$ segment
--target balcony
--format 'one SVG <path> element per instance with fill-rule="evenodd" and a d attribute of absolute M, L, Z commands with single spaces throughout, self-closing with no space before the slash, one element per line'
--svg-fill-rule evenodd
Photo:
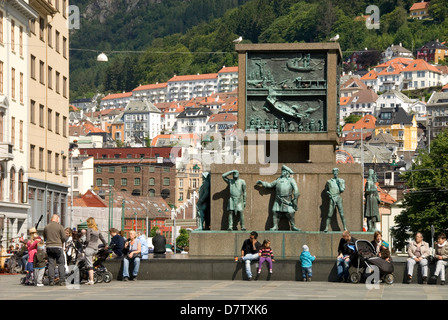
<path fill-rule="evenodd" d="M 13 152 L 13 144 L 12 144 L 8 142 L 0 142 L 0 161 L 9 161 L 14 159 Z"/>

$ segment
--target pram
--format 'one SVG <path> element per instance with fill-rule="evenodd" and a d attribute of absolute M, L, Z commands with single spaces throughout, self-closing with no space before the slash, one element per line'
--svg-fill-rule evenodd
<path fill-rule="evenodd" d="M 394 283 L 393 269 L 393 265 L 387 261 L 376 255 L 374 245 L 373 247 L 372 243 L 366 240 L 357 240 L 355 243 L 355 258 L 353 262 L 357 269 L 357 271 L 350 274 L 350 280 L 352 283 L 356 283 L 360 282 L 363 275 L 367 277 L 373 273 L 375 269 L 374 267 L 377 267 L 380 273 L 380 277 L 385 283 L 390 284 Z"/>
<path fill-rule="evenodd" d="M 112 280 L 113 276 L 111 272 L 107 270 L 107 269 L 103 264 L 109 256 L 110 254 L 110 250 L 106 250 L 104 247 L 100 247 L 96 256 L 96 259 L 93 264 L 94 268 L 94 273 L 98 274 L 97 275 L 97 282 L 99 283 L 103 282 L 108 283 Z"/>
<path fill-rule="evenodd" d="M 94 268 L 93 279 L 94 283 L 99 283 L 103 282 L 108 283 L 112 280 L 113 276 L 107 269 L 103 264 L 109 255 L 109 251 L 103 248 L 100 248 L 97 254 L 94 258 L 93 264 Z M 88 269 L 86 263 L 84 250 L 84 246 L 75 246 L 74 248 L 76 251 L 76 260 L 74 264 L 74 268 L 70 268 L 70 272 L 69 273 L 71 278 L 74 273 L 78 272 L 79 276 L 78 283 L 81 283 L 82 280 L 88 280 Z"/>

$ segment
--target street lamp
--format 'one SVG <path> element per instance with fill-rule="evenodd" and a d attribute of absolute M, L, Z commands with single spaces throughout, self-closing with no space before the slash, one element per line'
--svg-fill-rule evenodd
<path fill-rule="evenodd" d="M 97 57 L 97 61 L 100 62 L 108 62 L 108 59 L 107 55 L 102 52 L 103 53 L 100 53 Z"/>
<path fill-rule="evenodd" d="M 174 254 L 176 254 L 176 239 L 175 235 L 176 225 L 176 210 L 173 208 L 172 207 L 171 213 L 171 217 L 173 221 L 172 232 L 171 231 L 172 242 L 174 245 Z"/>

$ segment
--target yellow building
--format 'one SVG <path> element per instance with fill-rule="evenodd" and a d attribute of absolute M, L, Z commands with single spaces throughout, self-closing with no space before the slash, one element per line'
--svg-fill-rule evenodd
<path fill-rule="evenodd" d="M 404 109 L 400 107 L 394 108 L 382 108 L 378 114 L 375 130 L 375 134 L 383 133 L 388 133 L 393 136 L 394 140 L 398 142 L 398 147 L 397 151 L 414 151 L 417 147 L 417 122 L 415 116 L 407 114 Z"/>
<path fill-rule="evenodd" d="M 29 2 L 31 7 L 38 13 L 38 17 L 29 24 L 30 31 L 28 56 L 29 60 L 29 87 L 28 98 L 29 108 L 27 148 L 29 155 L 29 170 L 28 183 L 31 209 L 29 216 L 33 225 L 44 214 L 43 222 L 39 225 L 39 229 L 43 228 L 52 214 L 60 215 L 62 225 L 67 226 L 71 224 L 71 218 L 67 208 L 67 197 L 69 189 L 67 170 L 69 155 L 68 125 L 69 107 L 69 43 L 68 16 L 67 12 L 68 0 L 34 0 Z"/>
<path fill-rule="evenodd" d="M 410 12 L 410 17 L 414 19 L 423 19 L 429 17 L 429 6 L 430 2 L 420 1 L 422 2 L 417 2 L 413 4 L 409 10 Z"/>

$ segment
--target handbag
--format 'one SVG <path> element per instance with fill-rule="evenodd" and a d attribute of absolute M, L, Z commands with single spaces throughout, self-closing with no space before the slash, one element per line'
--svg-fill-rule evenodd
<path fill-rule="evenodd" d="M 434 256 L 433 255 L 429 255 L 427 258 L 427 260 L 429 264 L 435 264 L 436 260 Z"/>

